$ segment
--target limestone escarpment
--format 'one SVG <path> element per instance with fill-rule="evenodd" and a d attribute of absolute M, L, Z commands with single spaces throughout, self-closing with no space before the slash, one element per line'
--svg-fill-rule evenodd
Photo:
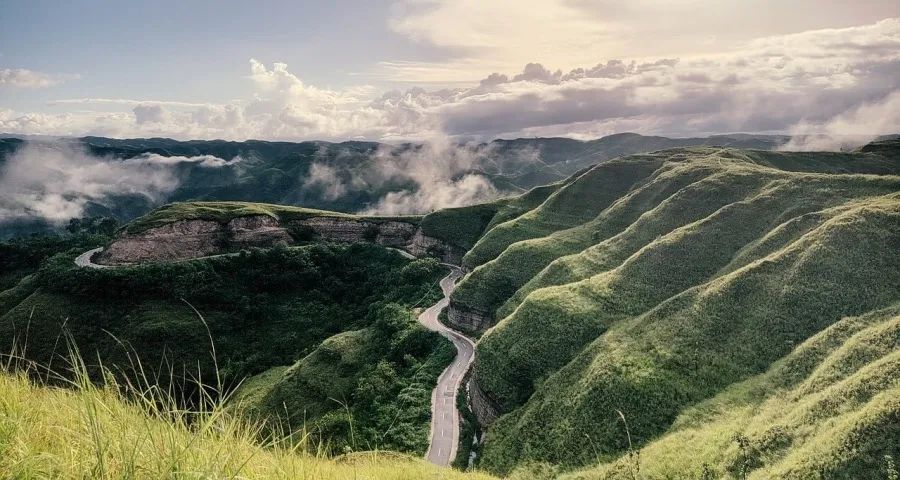
<path fill-rule="evenodd" d="M 447 310 L 447 321 L 450 326 L 455 329 L 471 333 L 482 332 L 493 326 L 494 321 L 491 313 L 469 308 L 453 302 L 452 297 Z"/>
<path fill-rule="evenodd" d="M 434 257 L 445 263 L 459 264 L 463 255 L 458 248 L 422 234 L 416 224 L 397 220 L 371 220 L 363 218 L 318 216 L 281 222 L 276 218 L 266 215 L 249 215 L 235 218 L 225 223 L 208 220 L 181 220 L 137 233 L 123 233 L 104 250 L 97 259 L 98 263 L 110 265 L 124 265 L 164 261 L 177 261 L 219 254 L 250 247 L 268 248 L 283 245 L 291 245 L 299 242 L 319 240 L 346 243 L 369 242 L 389 247 L 403 249 L 418 257 L 427 256 Z"/>
<path fill-rule="evenodd" d="M 490 426 L 500 415 L 499 410 L 495 403 L 479 386 L 475 375 L 470 375 L 466 385 L 468 393 L 469 406 L 476 418 L 479 425 L 483 428 Z"/>
<path fill-rule="evenodd" d="M 461 265 L 465 250 L 432 237 L 425 235 L 418 229 L 407 247 L 408 251 L 415 256 L 419 257 L 428 256 L 436 258 L 442 262 L 454 265 Z"/>

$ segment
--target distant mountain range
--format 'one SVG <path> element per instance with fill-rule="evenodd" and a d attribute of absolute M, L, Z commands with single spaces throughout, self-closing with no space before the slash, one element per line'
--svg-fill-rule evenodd
<path fill-rule="evenodd" d="M 522 192 L 533 187 L 562 180 L 587 167 L 615 157 L 676 147 L 709 146 L 772 150 L 790 140 L 784 136 L 739 134 L 692 138 L 672 138 L 624 133 L 587 141 L 559 138 L 529 138 L 437 147 L 411 143 L 396 145 L 356 141 L 333 143 L 320 141 L 294 142 L 244 141 L 179 141 L 165 138 L 123 139 L 96 137 L 57 139 L 46 137 L 0 137 L 0 237 L 56 228 L 65 220 L 63 210 L 74 216 L 111 216 L 125 222 L 163 203 L 190 200 L 232 200 L 266 202 L 349 212 L 386 213 L 422 213 L 442 207 L 475 203 Z M 47 150 L 56 151 L 49 162 Z M 202 161 L 205 156 L 217 157 L 210 161 Z"/>

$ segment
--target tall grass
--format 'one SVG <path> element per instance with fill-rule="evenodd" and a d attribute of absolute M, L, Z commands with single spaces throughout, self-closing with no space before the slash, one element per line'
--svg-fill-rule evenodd
<path fill-rule="evenodd" d="M 0 478 L 241 478 L 344 479 L 489 478 L 479 474 L 467 474 L 434 466 L 408 456 L 391 452 L 362 452 L 330 459 L 301 432 L 290 439 L 286 432 L 272 433 L 271 426 L 249 422 L 224 408 L 227 399 L 199 379 L 189 379 L 204 386 L 200 400 L 189 411 L 167 390 L 141 374 L 143 370 L 139 364 L 133 364 L 134 376 L 122 382 L 108 368 L 102 368 L 104 381 L 93 383 L 78 351 L 70 347 L 64 375 L 25 361 L 21 355 L 7 355 L 0 370 Z"/>

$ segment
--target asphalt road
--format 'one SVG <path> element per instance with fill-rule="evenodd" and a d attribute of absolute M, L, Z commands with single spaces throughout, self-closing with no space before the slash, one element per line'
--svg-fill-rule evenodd
<path fill-rule="evenodd" d="M 99 247 L 94 249 L 87 251 L 80 255 L 75 259 L 75 264 L 80 267 L 101 268 L 99 269 L 111 267 L 107 265 L 102 265 L 93 263 L 92 260 L 93 256 L 99 253 L 103 250 L 103 247 Z"/>
<path fill-rule="evenodd" d="M 455 282 L 462 274 L 458 268 L 451 266 L 452 272 L 440 282 L 444 295 L 443 299 L 421 313 L 418 319 L 426 328 L 438 332 L 452 341 L 457 349 L 457 354 L 452 364 L 443 371 L 432 394 L 432 412 L 430 445 L 425 458 L 432 463 L 447 467 L 455 457 L 459 441 L 460 427 L 459 413 L 456 407 L 456 396 L 463 377 L 474 359 L 474 342 L 463 335 L 445 326 L 438 321 L 438 314 L 449 304 L 449 296 L 455 286 Z"/>

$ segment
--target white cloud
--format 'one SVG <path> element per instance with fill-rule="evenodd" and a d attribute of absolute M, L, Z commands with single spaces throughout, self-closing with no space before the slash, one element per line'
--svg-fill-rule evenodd
<path fill-rule="evenodd" d="M 424 143 L 413 147 L 397 149 L 383 146 L 373 157 L 372 172 L 368 172 L 366 183 L 379 184 L 392 179 L 402 179 L 412 182 L 417 188 L 412 191 L 389 192 L 374 205 L 364 209 L 362 213 L 389 215 L 424 213 L 438 209 L 467 205 L 488 201 L 498 196 L 498 191 L 486 177 L 472 170 L 484 166 L 491 158 L 492 146 L 469 144 L 458 145 L 443 138 L 433 138 Z"/>
<path fill-rule="evenodd" d="M 887 97 L 900 89 L 900 19 L 888 19 L 873 24 L 765 37 L 741 43 L 739 48 L 707 55 L 672 58 L 606 60 L 569 70 L 530 61 L 520 73 L 497 71 L 467 86 L 438 89 L 411 88 L 378 94 L 370 85 L 333 90 L 306 84 L 283 63 L 268 65 L 250 59 L 249 78 L 254 90 L 251 97 L 222 105 L 114 100 L 133 112 L 75 112 L 60 115 L 8 113 L 0 117 L 0 131 L 27 133 L 244 139 L 251 138 L 282 140 L 323 139 L 425 140 L 447 135 L 459 138 L 477 138 L 554 135 L 582 138 L 626 131 L 651 134 L 694 135 L 740 131 L 759 132 L 786 132 L 799 123 L 811 128 L 824 127 L 831 118 Z M 426 35 L 411 24 L 395 26 L 411 35 Z M 473 46 L 481 33 L 460 40 L 460 47 Z M 428 2 L 417 15 L 431 15 L 436 7 Z"/>
<path fill-rule="evenodd" d="M 81 77 L 77 75 L 68 74 L 64 75 L 44 73 L 26 69 L 13 69 L 5 68 L 0 70 L 0 86 L 8 86 L 24 88 L 43 88 L 57 85 L 70 80 L 75 80 Z"/>
<path fill-rule="evenodd" d="M 170 118 L 168 112 L 160 105 L 151 104 L 149 105 L 141 104 L 134 107 L 132 110 L 134 114 L 137 125 L 141 125 L 149 123 L 162 123 L 167 122 Z"/>
<path fill-rule="evenodd" d="M 171 107 L 182 107 L 187 108 L 213 106 L 207 103 L 201 103 L 170 101 L 148 100 L 142 100 L 118 98 L 95 98 L 87 97 L 85 98 L 74 98 L 55 100 L 47 103 L 52 106 L 74 104 L 83 105 L 92 105 L 103 104 L 116 105 L 135 106 L 143 104 L 152 105 L 157 105 Z"/>
<path fill-rule="evenodd" d="M 323 191 L 322 195 L 325 200 L 335 200 L 347 193 L 348 187 L 344 180 L 340 178 L 336 168 L 327 164 L 315 162 L 311 165 L 307 176 L 304 180 L 303 185 L 305 188 L 316 187 L 321 187 Z"/>
<path fill-rule="evenodd" d="M 900 8 L 894 0 L 795 0 L 780 3 L 774 16 L 770 0 L 743 0 L 739 2 L 716 0 L 629 0 L 546 0 L 511 4 L 504 0 L 396 0 L 389 25 L 396 33 L 437 50 L 427 61 L 392 60 L 381 63 L 378 76 L 399 81 L 437 82 L 444 80 L 474 80 L 496 71 L 510 71 L 526 63 L 535 62 L 566 70 L 595 63 L 602 58 L 686 57 L 715 54 L 739 49 L 750 40 L 793 32 L 864 24 L 900 14 Z"/>
<path fill-rule="evenodd" d="M 89 154 L 79 145 L 72 142 L 60 141 L 52 143 L 28 142 L 8 157 L 0 170 L 0 222 L 17 219 L 38 217 L 54 223 L 60 223 L 82 215 L 89 202 L 105 203 L 111 195 L 141 195 L 155 202 L 161 201 L 179 185 L 180 178 L 175 166 L 185 163 L 193 163 L 206 168 L 217 168 L 237 162 L 240 158 L 228 161 L 208 155 L 193 157 L 165 157 L 155 154 L 146 154 L 126 160 L 97 157 Z"/>
<path fill-rule="evenodd" d="M 879 101 L 867 103 L 842 113 L 822 123 L 801 122 L 791 128 L 792 141 L 783 146 L 783 150 L 792 150 L 813 151 L 850 149 L 866 144 L 880 135 L 896 133 L 900 132 L 900 90 Z"/>

